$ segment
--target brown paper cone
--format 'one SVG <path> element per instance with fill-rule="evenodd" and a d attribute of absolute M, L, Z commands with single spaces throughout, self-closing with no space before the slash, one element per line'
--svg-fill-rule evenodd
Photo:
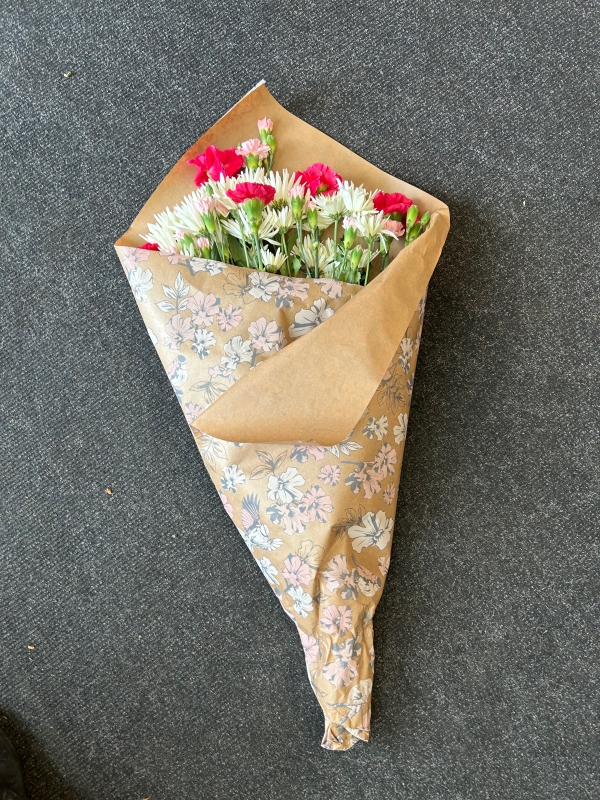
<path fill-rule="evenodd" d="M 397 491 L 427 286 L 450 225 L 446 205 L 382 172 L 284 110 L 261 84 L 241 101 L 191 148 L 163 181 L 116 248 L 150 334 L 192 430 L 202 456 L 225 507 L 284 608 L 299 630 L 311 684 L 326 717 L 324 747 L 343 750 L 368 737 L 374 653 L 371 620 L 382 592 L 390 556 Z M 294 279 L 205 260 L 166 255 L 138 249 L 139 237 L 154 214 L 182 200 L 193 189 L 191 168 L 184 162 L 213 143 L 224 149 L 254 134 L 256 119 L 266 116 L 274 120 L 278 143 L 275 168 L 300 169 L 317 160 L 327 163 L 346 178 L 371 190 L 401 191 L 433 215 L 429 230 L 396 257 L 383 272 L 365 288 L 328 279 Z"/>

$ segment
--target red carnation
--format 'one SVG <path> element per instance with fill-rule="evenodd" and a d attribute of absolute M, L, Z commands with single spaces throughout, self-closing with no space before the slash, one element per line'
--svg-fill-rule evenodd
<path fill-rule="evenodd" d="M 388 214 L 406 214 L 410 206 L 413 205 L 413 201 L 401 193 L 385 193 L 379 190 L 372 199 L 376 210 Z"/>
<path fill-rule="evenodd" d="M 343 181 L 342 177 L 336 173 L 333 169 L 322 163 L 315 163 L 302 172 L 295 172 L 295 178 L 300 180 L 309 190 L 312 196 L 321 195 L 330 195 L 337 191 L 339 187 L 339 183 Z"/>
<path fill-rule="evenodd" d="M 199 186 L 207 182 L 209 178 L 216 181 L 223 176 L 230 177 L 237 175 L 244 165 L 244 161 L 243 157 L 236 154 L 235 148 L 231 148 L 224 150 L 220 150 L 211 144 L 203 154 L 199 154 L 194 158 L 187 161 L 189 165 L 197 166 L 198 170 L 194 180 L 195 184 Z"/>
<path fill-rule="evenodd" d="M 159 245 L 156 243 L 146 242 L 146 243 L 140 246 L 139 249 L 153 251 L 159 251 Z"/>
<path fill-rule="evenodd" d="M 268 205 L 273 199 L 276 192 L 275 188 L 271 186 L 253 182 L 242 182 L 237 184 L 235 188 L 226 191 L 227 196 L 236 203 L 242 203 L 247 200 L 257 199 L 261 201 L 264 205 Z"/>

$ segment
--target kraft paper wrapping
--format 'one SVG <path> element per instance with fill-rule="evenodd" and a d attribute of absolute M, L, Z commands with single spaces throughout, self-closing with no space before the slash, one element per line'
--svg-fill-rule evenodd
<path fill-rule="evenodd" d="M 398 486 L 427 287 L 449 229 L 449 209 L 438 200 L 381 171 L 283 109 L 261 83 L 228 112 L 177 163 L 115 246 L 143 317 L 224 506 L 283 607 L 299 630 L 311 685 L 325 715 L 324 747 L 341 751 L 368 737 L 374 656 L 372 618 L 382 592 L 389 563 Z M 404 193 L 432 215 L 430 228 L 394 259 L 366 288 L 326 279 L 291 278 L 205 260 L 138 249 L 152 215 L 178 203 L 193 190 L 193 170 L 185 162 L 211 144 L 225 149 L 253 135 L 257 118 L 271 117 L 278 143 L 274 169 L 298 170 L 320 160 L 348 179 L 371 190 Z"/>

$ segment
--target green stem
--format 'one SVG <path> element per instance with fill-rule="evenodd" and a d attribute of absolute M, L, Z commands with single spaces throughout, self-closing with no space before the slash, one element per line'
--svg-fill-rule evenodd
<path fill-rule="evenodd" d="M 263 266 L 260 254 L 260 245 L 257 233 L 254 233 L 253 238 L 254 242 L 255 256 L 255 260 L 257 269 L 264 271 L 264 266 Z"/>
<path fill-rule="evenodd" d="M 250 270 L 250 266 L 246 239 L 244 234 L 244 230 L 240 213 L 234 213 L 233 215 L 237 222 L 240 230 L 241 241 L 246 263 L 246 267 Z"/>
<path fill-rule="evenodd" d="M 280 238 L 285 259 L 285 264 L 288 276 L 292 274 L 290 272 L 289 261 L 289 256 L 285 234 L 283 228 L 280 232 Z"/>
<path fill-rule="evenodd" d="M 368 238 L 367 243 L 367 263 L 365 272 L 364 285 L 367 285 L 370 268 L 371 258 L 371 252 L 372 240 Z"/>

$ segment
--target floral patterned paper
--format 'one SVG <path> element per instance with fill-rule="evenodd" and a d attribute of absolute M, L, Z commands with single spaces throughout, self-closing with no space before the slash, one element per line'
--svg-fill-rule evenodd
<path fill-rule="evenodd" d="M 325 279 L 290 278 L 205 260 L 165 255 L 124 245 L 116 248 L 153 342 L 225 508 L 284 609 L 298 628 L 311 684 L 326 717 L 324 748 L 346 750 L 359 740 L 368 740 L 374 658 L 372 620 L 388 571 L 399 479 L 424 308 L 423 297 L 379 386 L 354 429 L 344 440 L 329 448 L 301 441 L 265 444 L 227 442 L 202 433 L 202 412 L 251 370 L 324 323 L 359 292 L 362 287 Z"/>

